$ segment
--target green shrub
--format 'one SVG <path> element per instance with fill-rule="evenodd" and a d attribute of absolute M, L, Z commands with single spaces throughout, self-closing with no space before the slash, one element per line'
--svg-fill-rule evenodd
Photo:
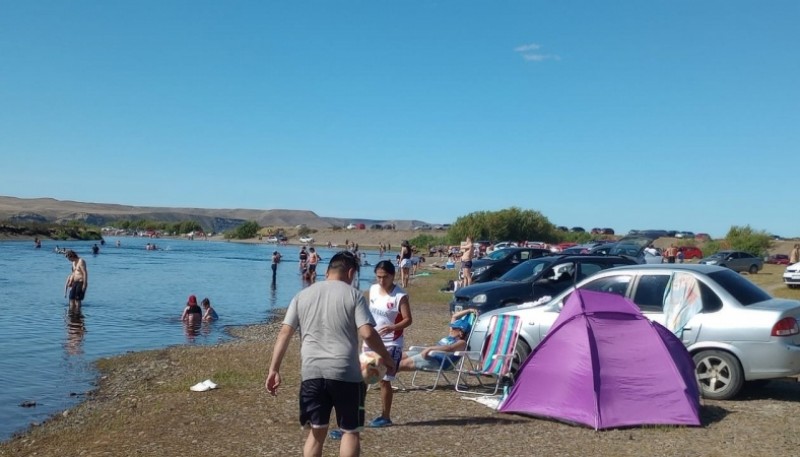
<path fill-rule="evenodd" d="M 247 239 L 256 237 L 260 228 L 257 222 L 253 221 L 249 221 L 242 224 L 234 229 L 230 231 L 225 232 L 224 237 L 228 239 Z"/>
<path fill-rule="evenodd" d="M 426 234 L 420 234 L 409 240 L 409 244 L 413 247 L 420 251 L 427 253 L 429 248 L 432 246 L 444 245 L 447 244 L 445 236 L 437 237 L 432 235 Z"/>

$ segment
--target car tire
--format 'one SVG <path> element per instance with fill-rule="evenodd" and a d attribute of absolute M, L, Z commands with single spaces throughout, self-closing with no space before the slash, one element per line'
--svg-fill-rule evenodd
<path fill-rule="evenodd" d="M 510 373 L 508 381 L 509 386 L 514 384 L 516 381 L 517 375 L 521 366 L 527 359 L 531 352 L 530 346 L 522 339 L 518 339 L 516 345 L 514 357 L 511 362 Z"/>
<path fill-rule="evenodd" d="M 750 266 L 748 271 L 749 271 L 750 274 L 757 274 L 759 270 L 757 265 L 755 264 L 754 264 Z"/>
<path fill-rule="evenodd" d="M 744 377 L 741 365 L 737 358 L 728 352 L 716 350 L 709 350 L 699 352 L 693 356 L 696 377 L 700 388 L 701 394 L 704 398 L 716 400 L 726 400 L 732 398 L 738 394 L 744 385 Z"/>

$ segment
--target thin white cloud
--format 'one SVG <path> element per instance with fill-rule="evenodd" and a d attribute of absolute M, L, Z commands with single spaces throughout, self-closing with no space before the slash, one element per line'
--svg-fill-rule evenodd
<path fill-rule="evenodd" d="M 519 45 L 514 49 L 525 61 L 536 62 L 540 62 L 548 60 L 561 60 L 560 56 L 553 54 L 546 54 L 538 52 L 542 47 L 540 44 L 534 43 Z"/>
<path fill-rule="evenodd" d="M 535 43 L 531 43 L 529 44 L 521 45 L 517 47 L 514 49 L 516 52 L 523 53 L 540 49 L 541 45 Z"/>

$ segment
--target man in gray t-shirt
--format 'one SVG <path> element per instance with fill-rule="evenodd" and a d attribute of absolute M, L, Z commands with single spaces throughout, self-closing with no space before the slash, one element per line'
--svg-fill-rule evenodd
<path fill-rule="evenodd" d="M 358 455 L 360 451 L 360 431 L 364 424 L 364 408 L 365 386 L 362 379 L 358 357 L 360 336 L 370 348 L 380 355 L 386 367 L 393 368 L 394 362 L 374 328 L 375 323 L 362 293 L 350 285 L 358 271 L 358 259 L 351 253 L 344 251 L 332 256 L 326 275 L 326 281 L 316 283 L 298 293 L 290 303 L 273 351 L 273 355 L 265 386 L 274 397 L 281 383 L 280 366 L 293 333 L 299 328 L 301 337 L 301 370 L 300 415 L 301 426 L 312 426 L 303 451 L 309 455 L 320 455 L 327 433 L 331 410 L 335 410 L 339 426 L 343 432 L 340 451 L 346 455 Z"/>

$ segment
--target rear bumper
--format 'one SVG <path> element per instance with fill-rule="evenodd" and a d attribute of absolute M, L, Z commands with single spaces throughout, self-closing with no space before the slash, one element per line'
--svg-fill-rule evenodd
<path fill-rule="evenodd" d="M 737 344 L 740 354 L 744 357 L 743 364 L 745 380 L 772 379 L 786 377 L 792 377 L 800 375 L 800 346 L 792 344 L 783 344 L 779 342 L 774 341 L 770 342 Z"/>

